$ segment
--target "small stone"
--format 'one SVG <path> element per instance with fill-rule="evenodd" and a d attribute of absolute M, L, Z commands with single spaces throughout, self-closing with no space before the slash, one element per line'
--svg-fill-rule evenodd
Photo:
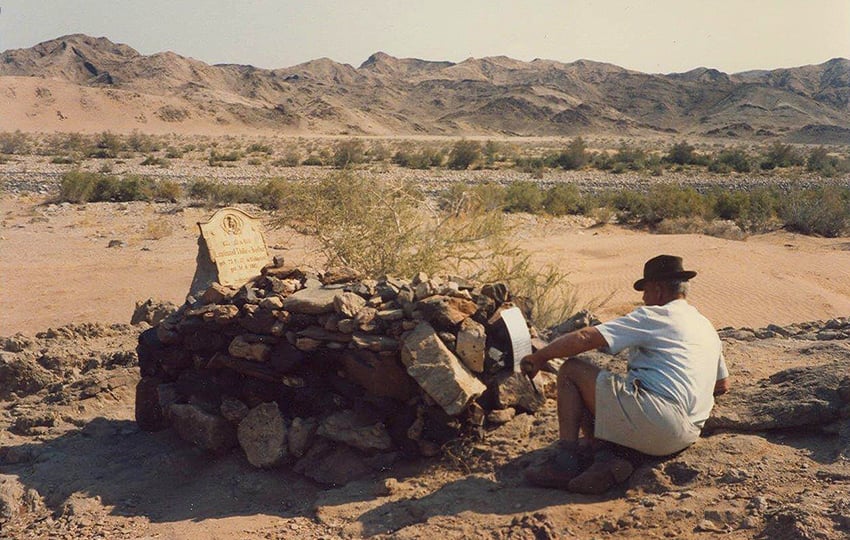
<path fill-rule="evenodd" d="M 260 301 L 260 307 L 266 309 L 274 310 L 283 308 L 283 299 L 277 296 L 271 296 L 267 297 Z"/>
<path fill-rule="evenodd" d="M 234 398 L 224 398 L 220 406 L 220 411 L 223 417 L 235 425 L 237 425 L 246 417 L 250 410 L 249 407 L 239 400 Z"/>
<path fill-rule="evenodd" d="M 283 303 L 283 308 L 289 312 L 315 315 L 332 312 L 334 309 L 334 300 L 337 295 L 344 294 L 337 288 L 326 288 L 321 286 L 319 287 L 310 287 L 299 290 L 286 298 Z"/>
<path fill-rule="evenodd" d="M 489 423 L 497 425 L 501 425 L 506 423 L 513 419 L 516 415 L 516 410 L 511 407 L 504 409 L 496 409 L 491 411 L 487 414 L 486 419 Z"/>
<path fill-rule="evenodd" d="M 122 248 L 127 246 L 126 242 L 122 240 L 118 239 L 112 239 L 114 240 L 110 240 L 107 247 L 110 248 Z"/>
<path fill-rule="evenodd" d="M 341 442 L 362 450 L 387 450 L 392 448 L 392 441 L 386 428 L 381 422 L 377 422 L 373 419 L 358 414 L 350 410 L 345 410 L 333 414 L 323 420 L 320 425 L 317 432 L 321 436 L 335 441 Z"/>
<path fill-rule="evenodd" d="M 303 419 L 296 416 L 293 420 L 288 432 L 288 437 L 289 453 L 297 458 L 303 457 L 312 445 L 318 428 L 318 423 L 314 418 Z"/>
<path fill-rule="evenodd" d="M 275 402 L 261 404 L 251 410 L 239 424 L 238 429 L 238 441 L 244 452 L 248 461 L 254 466 L 264 468 L 272 467 L 282 462 L 288 454 L 287 437 L 287 427 L 279 408 Z"/>
<path fill-rule="evenodd" d="M 228 348 L 228 352 L 231 356 L 260 362 L 267 362 L 271 355 L 272 347 L 264 343 L 252 343 L 244 336 L 240 335 L 233 339 Z"/>
<path fill-rule="evenodd" d="M 373 495 L 383 497 L 392 495 L 398 493 L 400 486 L 400 484 L 397 479 L 393 478 L 387 478 L 382 481 L 378 483 L 373 491 Z"/>

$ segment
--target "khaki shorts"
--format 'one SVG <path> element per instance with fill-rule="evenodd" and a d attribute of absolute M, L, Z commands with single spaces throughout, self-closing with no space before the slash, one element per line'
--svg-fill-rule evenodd
<path fill-rule="evenodd" d="M 626 383 L 625 377 L 602 370 L 598 375 L 596 381 L 596 412 L 594 433 L 595 437 L 637 450 L 644 453 L 657 456 L 664 456 L 680 451 L 694 443 L 699 438 L 700 429 L 691 422 L 681 406 L 658 396 L 636 384 Z"/>

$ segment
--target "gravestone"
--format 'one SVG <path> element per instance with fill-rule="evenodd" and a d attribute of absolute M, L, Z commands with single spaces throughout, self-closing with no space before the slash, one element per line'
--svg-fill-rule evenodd
<path fill-rule="evenodd" d="M 269 263 L 269 256 L 261 224 L 259 220 L 241 210 L 229 207 L 218 210 L 207 222 L 198 222 L 201 234 L 198 239 L 198 250 L 196 270 L 190 288 L 189 296 L 196 297 L 216 282 L 222 285 L 238 287 L 260 274 L 261 269 Z"/>

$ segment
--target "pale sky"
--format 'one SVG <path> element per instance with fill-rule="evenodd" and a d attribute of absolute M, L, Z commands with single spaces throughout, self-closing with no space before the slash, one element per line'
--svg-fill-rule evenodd
<path fill-rule="evenodd" d="M 210 63 L 237 63 L 277 69 L 324 56 L 356 67 L 377 50 L 394 56 L 459 62 L 467 58 L 503 55 L 526 61 L 540 58 L 569 62 L 583 58 L 652 73 L 683 72 L 702 65 L 730 73 L 753 69 L 768 69 L 821 63 L 835 57 L 850 58 L 850 0 L 467 0 L 0 0 L 0 51 L 26 47 L 67 34 L 82 33 L 124 43 L 146 55 L 167 50 Z"/>

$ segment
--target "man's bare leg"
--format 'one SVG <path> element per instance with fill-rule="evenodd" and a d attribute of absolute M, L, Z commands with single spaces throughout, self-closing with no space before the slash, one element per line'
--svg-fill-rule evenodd
<path fill-rule="evenodd" d="M 558 395 L 557 399 L 560 441 L 577 442 L 579 437 L 579 432 L 581 427 L 585 428 L 586 434 L 589 427 L 588 419 L 592 420 L 595 416 L 595 393 L 596 379 L 600 369 L 592 364 L 572 357 L 564 362 L 558 372 Z M 592 431 L 588 434 L 592 436 Z"/>

